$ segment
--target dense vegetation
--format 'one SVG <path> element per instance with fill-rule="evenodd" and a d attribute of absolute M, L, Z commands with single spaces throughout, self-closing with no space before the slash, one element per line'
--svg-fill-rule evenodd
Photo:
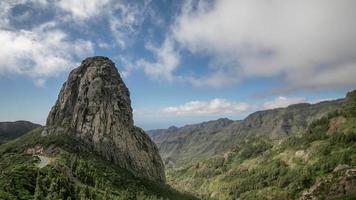
<path fill-rule="evenodd" d="M 319 199 L 329 198 L 346 199 L 356 199 L 356 185 L 351 185 L 353 192 L 337 191 L 339 181 L 346 174 L 333 172 L 335 168 L 343 164 L 355 169 L 356 163 L 356 92 L 349 94 L 346 102 L 341 109 L 313 122 L 305 133 L 294 135 L 278 140 L 266 139 L 266 137 L 255 137 L 247 139 L 236 147 L 231 149 L 224 154 L 185 165 L 178 168 L 172 168 L 167 171 L 168 182 L 174 187 L 182 191 L 191 192 L 204 199 L 297 199 L 306 191 L 319 181 L 328 179 L 313 195 Z M 356 176 L 352 175 L 350 179 L 356 182 Z"/>
<path fill-rule="evenodd" d="M 9 143 L 0 146 L 0 199 L 32 199 L 36 200 L 75 199 L 106 199 L 110 200 L 127 199 L 195 199 L 192 196 L 179 193 L 168 186 L 152 182 L 134 177 L 131 173 L 123 169 L 119 168 L 104 160 L 82 145 L 75 140 L 63 135 L 40 137 L 41 129 L 37 129 Z M 39 145 L 44 149 L 43 155 L 47 156 L 50 160 L 50 164 L 42 168 L 38 167 L 39 157 L 26 153 L 29 149 Z"/>

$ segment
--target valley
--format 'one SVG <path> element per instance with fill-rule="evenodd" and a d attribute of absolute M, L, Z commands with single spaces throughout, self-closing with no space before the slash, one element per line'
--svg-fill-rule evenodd
<path fill-rule="evenodd" d="M 189 146 L 189 141 L 195 134 L 201 138 L 206 134 L 209 139 L 220 133 L 202 133 L 199 128 L 196 133 L 192 131 L 189 136 L 170 131 L 156 133 L 152 131 L 154 141 L 163 136 L 167 139 L 160 140 L 158 144 L 161 154 L 165 158 L 167 179 L 168 183 L 181 191 L 192 193 L 202 199 L 326 199 L 356 199 L 356 117 L 355 113 L 356 107 L 356 90 L 347 94 L 346 100 L 339 100 L 332 102 L 316 104 L 320 105 L 324 104 L 330 112 L 318 113 L 320 118 L 316 117 L 311 121 L 304 121 L 305 126 L 299 126 L 299 131 L 293 132 L 275 137 L 270 134 L 258 134 L 262 132 L 255 132 L 229 145 L 223 150 L 219 151 L 209 149 L 211 153 L 206 158 L 203 153 L 199 158 L 199 153 L 186 158 L 184 153 L 186 148 L 196 149 L 194 145 Z M 234 122 L 224 119 L 191 126 L 203 127 L 207 124 L 212 125 L 225 122 L 228 128 Z M 182 145 L 178 146 L 174 141 L 175 136 L 180 139 L 176 142 L 185 141 Z M 279 125 L 271 130 L 281 130 Z M 207 145 L 207 147 L 214 148 L 219 145 Z M 285 109 L 298 107 L 298 105 L 293 105 Z M 225 133 L 224 128 L 220 128 L 221 134 Z M 300 112 L 311 112 L 302 108 Z M 293 121 L 290 127 L 296 127 Z M 274 111 L 260 111 L 260 113 Z M 183 130 L 190 126 L 180 128 Z M 172 160 L 179 161 L 174 164 Z M 294 115 L 289 115 L 293 120 Z M 244 123 L 238 120 L 239 124 Z M 296 112 L 296 116 L 301 114 Z M 184 147 L 180 149 L 176 147 Z"/>

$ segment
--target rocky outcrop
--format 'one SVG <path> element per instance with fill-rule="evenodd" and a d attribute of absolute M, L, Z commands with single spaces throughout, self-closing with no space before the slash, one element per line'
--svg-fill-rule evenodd
<path fill-rule="evenodd" d="M 81 65 L 72 71 L 69 76 L 68 80 L 64 83 L 56 102 L 49 114 L 45 128 L 42 135 L 59 134 L 67 134 L 77 138 L 105 158 L 123 168 L 130 170 L 137 176 L 160 182 L 165 182 L 164 168 L 156 146 L 145 133 L 142 129 L 134 126 L 129 91 L 122 80 L 113 62 L 109 59 L 105 57 L 92 57 L 84 60 Z"/>
<path fill-rule="evenodd" d="M 320 177 L 312 187 L 302 193 L 300 200 L 312 200 L 325 199 L 327 200 L 345 196 L 346 195 L 352 194 L 356 192 L 356 168 L 354 168 L 344 164 L 345 165 L 340 165 L 335 168 L 332 173 L 326 176 Z"/>
<path fill-rule="evenodd" d="M 354 90 L 347 93 L 345 102 L 342 107 L 342 109 L 341 111 L 344 116 L 349 117 L 356 117 L 356 90 Z"/>

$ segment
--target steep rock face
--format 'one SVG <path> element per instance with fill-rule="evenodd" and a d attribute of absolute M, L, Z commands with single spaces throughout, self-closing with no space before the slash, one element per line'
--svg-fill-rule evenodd
<path fill-rule="evenodd" d="M 42 134 L 44 135 L 53 134 L 67 134 L 78 138 L 102 156 L 123 168 L 130 170 L 137 176 L 160 182 L 165 182 L 164 168 L 156 146 L 144 132 L 142 129 L 134 126 L 133 122 L 131 105 L 128 88 L 126 87 L 112 61 L 105 57 L 92 57 L 84 60 L 79 67 L 73 70 L 70 74 L 68 79 L 63 85 L 56 103 L 50 112 L 47 121 L 46 127 Z"/>

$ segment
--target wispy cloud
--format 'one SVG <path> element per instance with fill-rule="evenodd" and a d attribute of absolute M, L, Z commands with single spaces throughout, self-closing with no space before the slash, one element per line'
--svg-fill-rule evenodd
<path fill-rule="evenodd" d="M 134 36 L 137 34 L 136 28 L 137 30 L 145 19 L 147 14 L 148 5 L 150 4 L 150 1 L 144 1 L 142 4 L 123 0 L 119 1 L 111 0 L 93 0 L 89 1 L 83 0 L 78 0 L 74 1 L 70 0 L 60 0 L 54 4 L 61 9 L 69 14 L 69 16 L 62 16 L 62 18 L 71 20 L 76 23 L 88 22 L 89 20 L 104 19 L 104 22 L 108 24 L 112 36 L 117 46 L 121 48 L 125 48 L 127 46 L 127 42 Z M 103 44 L 99 43 L 98 45 Z"/>
<path fill-rule="evenodd" d="M 47 23 L 37 28 L 29 30 L 6 30 L 0 29 L 0 73 L 13 73 L 22 74 L 33 78 L 43 86 L 45 78 L 58 75 L 60 73 L 66 71 L 74 66 L 78 57 L 80 58 L 84 56 L 91 55 L 93 52 L 92 42 L 79 39 L 75 40 L 71 39 L 66 33 L 59 29 L 57 29 L 53 23 Z"/>
<path fill-rule="evenodd" d="M 274 0 L 263 2 L 256 0 L 184 1 L 179 12 L 172 14 L 168 17 L 155 11 L 150 0 L 139 1 L 117 0 L 61 0 L 55 1 L 39 0 L 0 1 L 0 27 L 2 40 L 11 40 L 10 50 L 2 55 L 9 59 L 2 58 L 1 73 L 30 73 L 44 78 L 68 70 L 67 66 L 79 61 L 77 58 L 95 53 L 96 46 L 100 50 L 112 50 L 120 53 L 137 41 L 141 57 L 129 56 L 123 59 L 129 66 L 125 68 L 125 77 L 133 70 L 141 70 L 152 79 L 171 82 L 176 81 L 185 82 L 198 87 L 223 87 L 254 78 L 267 77 L 279 81 L 284 84 L 273 90 L 281 95 L 287 91 L 302 89 L 329 88 L 344 88 L 356 85 L 356 80 L 353 76 L 356 72 L 356 28 L 354 24 L 356 2 L 352 0 L 316 0 L 311 2 L 307 0 L 295 1 Z M 208 64 L 187 70 L 183 65 L 188 61 L 187 54 L 193 57 L 202 55 L 208 57 Z M 137 37 L 146 21 L 151 27 L 145 29 L 155 29 L 143 40 Z M 105 40 L 92 39 L 103 32 L 105 32 Z M 37 28 L 53 22 L 52 27 L 40 30 Z M 35 12 L 42 13 L 40 19 L 32 20 Z M 40 61 L 45 61 L 48 67 L 37 67 Z M 17 7 L 21 7 L 21 13 L 14 14 Z M 73 44 L 74 48 L 68 49 L 68 44 Z M 34 55 L 39 55 L 39 59 L 35 61 Z M 8 64 L 21 64 L 21 66 L 12 66 Z M 21 53 L 12 56 L 15 51 Z M 53 38 L 48 37 L 53 34 Z"/>
<path fill-rule="evenodd" d="M 250 103 L 234 101 L 230 101 L 225 99 L 220 99 L 218 98 L 207 101 L 192 101 L 185 103 L 181 105 L 165 107 L 166 108 L 161 109 L 161 113 L 180 115 L 207 115 L 205 116 L 214 115 L 223 115 L 227 114 L 232 115 L 237 115 L 251 113 L 255 111 L 260 110 L 279 108 L 286 107 L 290 105 L 299 103 L 303 103 L 307 102 L 307 99 L 302 97 L 291 97 L 279 96 L 275 98 L 275 99 L 258 104 L 256 103 Z"/>
<path fill-rule="evenodd" d="M 283 107 L 286 107 L 290 105 L 300 103 L 304 103 L 308 101 L 305 98 L 301 97 L 290 97 L 278 96 L 280 97 L 276 97 L 274 100 L 265 102 L 262 107 L 264 109 L 271 109 Z"/>
<path fill-rule="evenodd" d="M 104 11 L 110 7 L 111 0 L 89 0 L 91 1 L 83 0 L 74 0 L 76 1 L 70 0 L 58 0 L 60 1 L 56 1 L 55 5 L 62 9 L 63 11 L 68 12 L 73 19 L 74 20 L 85 20 L 98 15 L 101 15 L 106 12 Z"/>
<path fill-rule="evenodd" d="M 146 47 L 148 50 L 152 52 L 155 58 L 155 62 L 150 62 L 146 60 L 142 59 L 141 59 L 137 61 L 137 65 L 145 71 L 145 73 L 154 79 L 173 81 L 174 77 L 173 74 L 178 65 L 180 61 L 179 54 L 177 49 L 175 49 L 174 41 L 168 38 L 167 38 L 162 45 L 163 46 L 158 47 L 154 46 L 151 44 L 147 44 Z"/>
<path fill-rule="evenodd" d="M 143 4 L 129 3 L 125 1 L 101 0 L 86 1 L 84 0 L 73 1 L 69 0 L 49 1 L 43 0 L 17 0 L 13 1 L 0 1 L 0 41 L 2 45 L 0 47 L 0 74 L 19 74 L 28 76 L 34 79 L 35 86 L 44 86 L 47 78 L 55 76 L 67 71 L 75 66 L 79 61 L 88 56 L 92 56 L 95 51 L 95 47 L 106 49 L 113 47 L 123 48 L 127 46 L 127 41 L 136 34 L 136 30 L 144 20 L 145 10 L 150 1 L 145 1 Z M 106 27 L 111 33 L 113 40 L 111 44 L 96 39 L 92 41 L 86 32 L 93 32 L 97 35 L 97 30 L 88 30 L 92 24 L 101 20 L 106 23 Z M 84 35 L 74 34 L 70 28 L 80 26 Z M 32 18 L 37 12 L 43 14 L 43 19 Z"/>
<path fill-rule="evenodd" d="M 193 115 L 197 114 L 200 115 L 223 114 L 239 114 L 248 110 L 252 109 L 252 106 L 246 103 L 240 102 L 232 102 L 225 99 L 214 99 L 210 101 L 192 101 L 179 106 L 175 106 L 163 108 L 162 111 L 163 112 L 167 113 L 171 113 L 179 115 Z"/>

